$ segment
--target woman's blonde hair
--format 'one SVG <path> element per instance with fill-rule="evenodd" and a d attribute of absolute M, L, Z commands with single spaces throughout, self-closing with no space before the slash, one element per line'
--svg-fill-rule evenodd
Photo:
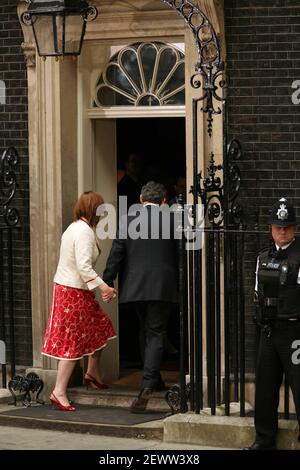
<path fill-rule="evenodd" d="M 87 191 L 82 194 L 75 205 L 74 210 L 74 215 L 73 220 L 76 221 L 84 217 L 88 222 L 90 226 L 96 225 L 96 213 L 98 206 L 104 203 L 103 197 L 99 194 L 92 191 Z"/>

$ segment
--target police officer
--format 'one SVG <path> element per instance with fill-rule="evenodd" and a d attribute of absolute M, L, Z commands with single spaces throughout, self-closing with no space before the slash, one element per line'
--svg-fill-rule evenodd
<path fill-rule="evenodd" d="M 264 249 L 259 253 L 257 264 L 255 294 L 255 300 L 258 305 L 257 321 L 261 328 L 261 334 L 257 360 L 255 404 L 255 421 L 256 437 L 255 442 L 246 450 L 276 450 L 276 434 L 278 427 L 278 415 L 279 393 L 284 373 L 292 390 L 298 421 L 300 423 L 300 315 L 300 239 L 295 237 L 296 221 L 294 208 L 286 199 L 282 198 L 271 207 L 269 221 L 273 242 L 272 246 Z"/>

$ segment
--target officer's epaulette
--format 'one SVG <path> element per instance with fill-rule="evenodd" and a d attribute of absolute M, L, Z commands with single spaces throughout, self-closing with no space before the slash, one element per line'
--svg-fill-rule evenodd
<path fill-rule="evenodd" d="M 259 255 L 263 254 L 264 253 L 269 252 L 270 248 L 272 248 L 273 244 L 272 243 L 264 247 L 259 251 Z"/>

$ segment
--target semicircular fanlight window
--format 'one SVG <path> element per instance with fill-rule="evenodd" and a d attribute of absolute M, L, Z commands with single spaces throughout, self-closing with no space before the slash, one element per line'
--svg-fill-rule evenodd
<path fill-rule="evenodd" d="M 125 47 L 112 57 L 106 67 L 106 68 L 97 81 L 94 98 L 94 107 L 125 106 L 150 106 L 181 105 L 185 105 L 185 75 L 184 54 L 178 49 L 171 45 L 159 42 L 139 42 Z"/>

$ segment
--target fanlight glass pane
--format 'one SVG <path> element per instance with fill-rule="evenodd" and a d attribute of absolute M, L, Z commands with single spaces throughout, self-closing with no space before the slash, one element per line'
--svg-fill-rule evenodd
<path fill-rule="evenodd" d="M 122 55 L 121 59 L 121 63 L 127 73 L 132 80 L 137 86 L 141 93 L 142 91 L 142 82 L 140 74 L 140 70 L 138 62 L 137 54 L 133 51 L 129 49 L 130 50 L 125 50 L 125 51 Z"/>
<path fill-rule="evenodd" d="M 94 101 L 94 106 L 149 106 L 172 105 L 185 105 L 185 95 L 184 91 L 185 81 L 185 77 L 184 54 L 178 49 L 171 45 L 158 42 L 154 43 L 136 43 L 124 48 L 112 57 L 105 70 L 98 79 L 95 92 Z"/>
<path fill-rule="evenodd" d="M 40 55 L 45 55 L 62 54 L 63 50 L 62 49 L 63 27 L 62 18 L 61 16 L 43 15 L 32 15 L 32 22 L 35 35 Z"/>
<path fill-rule="evenodd" d="M 145 77 L 146 86 L 146 90 L 144 91 L 149 91 L 150 87 L 151 87 L 153 75 L 154 67 L 156 61 L 157 51 L 153 44 L 146 44 L 142 46 L 140 53 L 144 75 Z"/>
<path fill-rule="evenodd" d="M 107 69 L 106 74 L 107 79 L 109 83 L 116 86 L 122 90 L 134 96 L 137 96 L 137 93 L 122 70 L 119 66 L 115 64 L 111 64 Z"/>
<path fill-rule="evenodd" d="M 177 59 L 176 54 L 174 50 L 170 48 L 163 50 L 160 56 L 156 82 L 155 87 L 155 89 L 159 88 L 170 73 L 176 64 Z"/>
<path fill-rule="evenodd" d="M 181 87 L 184 82 L 185 72 L 185 67 L 184 63 L 180 63 L 182 64 L 179 64 L 174 73 L 172 74 L 162 90 L 162 95 L 164 96 L 174 91 L 179 88 Z"/>
<path fill-rule="evenodd" d="M 85 28 L 85 22 L 82 17 L 83 16 L 77 15 L 68 15 L 65 19 L 65 53 L 70 54 L 80 54 L 82 35 Z"/>
<path fill-rule="evenodd" d="M 98 90 L 97 96 L 98 102 L 99 102 L 104 106 L 124 106 L 133 105 L 133 101 L 131 101 L 125 96 L 117 92 L 111 88 L 106 86 L 104 86 Z"/>
<path fill-rule="evenodd" d="M 185 90 L 181 90 L 181 91 L 176 93 L 170 97 L 165 100 L 163 100 L 163 104 L 166 105 L 177 105 L 177 106 L 186 104 L 185 103 Z"/>

